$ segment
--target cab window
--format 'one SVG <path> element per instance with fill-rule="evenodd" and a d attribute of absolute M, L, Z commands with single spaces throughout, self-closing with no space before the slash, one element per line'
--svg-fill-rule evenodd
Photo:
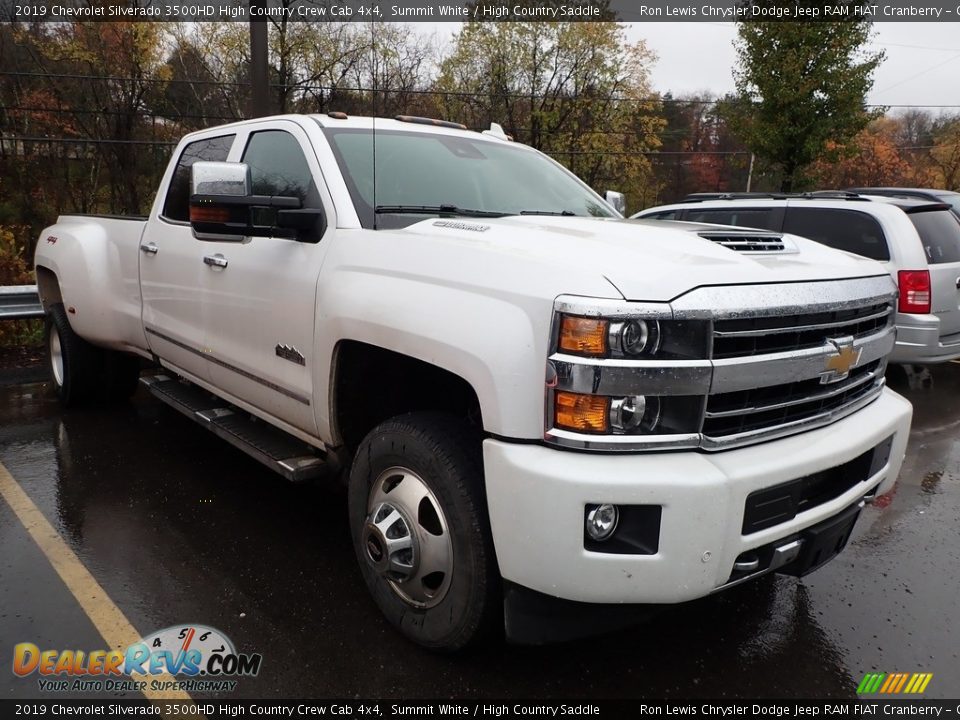
<path fill-rule="evenodd" d="M 252 133 L 243 154 L 242 161 L 249 166 L 252 194 L 259 195 L 296 197 L 300 199 L 303 207 L 321 207 L 320 199 L 312 174 L 300 143 L 289 132 L 278 130 L 269 130 Z"/>
<path fill-rule="evenodd" d="M 189 222 L 189 202 L 191 175 L 191 166 L 198 161 L 226 161 L 233 142 L 236 136 L 232 134 L 194 141 L 185 146 L 178 161 L 169 185 L 163 208 L 162 217 L 172 221 Z"/>

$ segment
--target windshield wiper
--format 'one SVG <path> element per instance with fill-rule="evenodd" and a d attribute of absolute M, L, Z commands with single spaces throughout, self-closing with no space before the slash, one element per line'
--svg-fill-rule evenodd
<path fill-rule="evenodd" d="M 435 206 L 415 205 L 377 205 L 374 212 L 378 214 L 425 214 L 452 215 L 468 217 L 484 217 L 497 218 L 505 216 L 509 213 L 460 208 L 453 205 L 439 205 Z"/>
<path fill-rule="evenodd" d="M 568 210 L 557 211 L 537 210 L 521 210 L 519 214 L 522 215 L 534 215 L 557 216 L 575 216 L 575 213 Z"/>

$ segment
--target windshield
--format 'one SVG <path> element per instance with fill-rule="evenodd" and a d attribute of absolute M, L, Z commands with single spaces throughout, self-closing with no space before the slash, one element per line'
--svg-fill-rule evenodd
<path fill-rule="evenodd" d="M 489 216 L 527 214 L 544 214 L 616 217 L 585 185 L 541 154 L 504 143 L 469 137 L 402 131 L 376 131 L 376 196 L 374 200 L 373 143 L 370 129 L 324 128 L 364 228 L 382 228 L 403 227 L 423 220 L 425 216 Z"/>

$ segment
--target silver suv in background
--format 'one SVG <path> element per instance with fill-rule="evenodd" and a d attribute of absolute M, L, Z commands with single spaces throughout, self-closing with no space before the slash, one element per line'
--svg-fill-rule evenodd
<path fill-rule="evenodd" d="M 823 192 L 800 195 L 755 194 L 696 194 L 677 204 L 650 208 L 634 215 L 633 219 L 682 221 L 748 227 L 803 236 L 835 248 L 878 260 L 887 268 L 898 285 L 900 294 L 896 319 L 897 343 L 890 362 L 909 364 L 937 363 L 960 357 L 960 222 L 947 203 L 900 197 L 863 196 L 852 193 Z"/>
<path fill-rule="evenodd" d="M 915 198 L 949 204 L 953 213 L 960 218 L 960 193 L 944 189 L 926 188 L 869 187 L 864 188 L 852 188 L 848 191 L 864 195 L 875 195 L 888 197 Z"/>

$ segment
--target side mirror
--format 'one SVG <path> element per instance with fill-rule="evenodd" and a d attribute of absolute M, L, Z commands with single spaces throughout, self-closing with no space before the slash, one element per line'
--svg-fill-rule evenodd
<path fill-rule="evenodd" d="M 626 215 L 626 199 L 623 193 L 611 190 L 607 190 L 605 193 L 605 200 L 618 212 L 622 215 Z"/>
<path fill-rule="evenodd" d="M 259 195 L 250 195 L 250 175 L 248 166 L 243 163 L 215 162 L 199 161 L 191 165 L 191 193 L 189 205 L 190 221 L 194 236 L 199 240 L 229 242 L 242 242 L 249 237 L 289 237 L 295 239 L 316 229 L 323 217 L 322 209 L 302 208 L 298 197 Z"/>

